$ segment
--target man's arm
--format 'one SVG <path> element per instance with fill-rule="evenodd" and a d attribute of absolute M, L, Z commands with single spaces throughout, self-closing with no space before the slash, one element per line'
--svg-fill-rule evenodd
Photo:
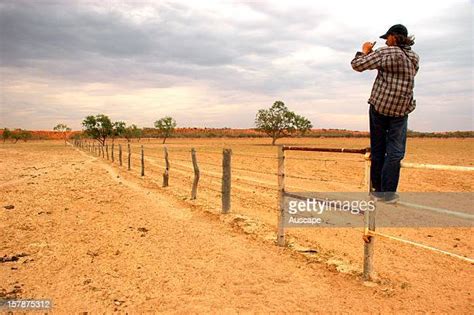
<path fill-rule="evenodd" d="M 416 59 L 415 70 L 415 76 L 418 72 L 419 68 L 419 57 L 420 56 L 416 55 Z"/>
<path fill-rule="evenodd" d="M 367 54 L 365 54 L 361 52 L 357 52 L 356 56 L 355 57 L 351 62 L 352 68 L 356 71 L 361 72 L 365 70 L 372 70 L 377 69 L 381 67 L 382 59 L 382 55 L 379 49 L 375 51 Z"/>

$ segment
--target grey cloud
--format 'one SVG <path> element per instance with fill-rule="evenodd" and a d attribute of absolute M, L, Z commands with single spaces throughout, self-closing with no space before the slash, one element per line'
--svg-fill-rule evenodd
<path fill-rule="evenodd" d="M 1 49 L 2 63 L 6 65 L 13 61 L 52 58 L 66 59 L 91 58 L 95 54 L 112 58 L 136 58 L 143 61 L 160 60 L 207 66 L 212 66 L 231 63 L 234 59 L 246 54 L 264 55 L 287 51 L 283 46 L 275 50 L 277 44 L 282 41 L 296 40 L 296 36 L 287 31 L 287 37 L 283 36 L 283 26 L 275 30 L 274 34 L 254 34 L 250 26 L 234 25 L 229 24 L 225 27 L 219 25 L 220 21 L 211 16 L 189 15 L 184 11 L 168 6 L 160 6 L 156 9 L 158 16 L 144 24 L 137 24 L 114 12 L 98 12 L 87 7 L 64 5 L 41 5 L 31 4 L 19 6 L 12 3 L 0 8 L 0 20 L 2 45 Z"/>
<path fill-rule="evenodd" d="M 20 6 L 10 3 L 0 9 L 1 66 L 6 67 L 25 67 L 66 80 L 82 80 L 113 81 L 117 80 L 146 81 L 154 85 L 162 85 L 161 80 L 153 79 L 165 75 L 176 75 L 191 79 L 201 79 L 213 81 L 217 84 L 223 85 L 223 78 L 229 78 L 233 87 L 242 88 L 252 87 L 273 90 L 279 86 L 287 88 L 302 81 L 296 77 L 292 80 L 280 79 L 270 74 L 271 80 L 261 84 L 255 82 L 244 84 L 249 81 L 237 71 L 224 67 L 231 64 L 261 72 L 276 70 L 268 61 L 277 56 L 283 56 L 295 49 L 305 30 L 300 19 L 305 17 L 322 18 L 316 15 L 301 10 L 291 14 L 269 15 L 268 19 L 257 24 L 255 22 L 238 24 L 224 23 L 212 16 L 200 15 L 190 15 L 183 7 L 175 5 L 166 5 L 156 7 L 157 17 L 142 24 L 137 24 L 114 12 L 98 12 L 88 7 L 59 4 L 49 5 L 24 4 Z M 258 62 L 248 62 L 254 57 Z"/>
<path fill-rule="evenodd" d="M 185 6 L 172 3 L 154 4 L 155 15 L 140 23 L 133 21 L 120 12 L 86 4 L 23 2 L 0 3 L 0 63 L 4 84 L 21 76 L 51 79 L 74 84 L 97 82 L 116 84 L 131 89 L 145 87 L 163 88 L 198 81 L 221 93 L 220 98 L 225 101 L 239 102 L 234 95 L 249 93 L 270 98 L 283 98 L 306 104 L 323 100 L 340 100 L 339 113 L 362 113 L 348 103 L 351 96 L 353 102 L 363 104 L 369 95 L 374 73 L 355 74 L 350 67 L 350 60 L 362 41 L 373 36 L 374 30 L 360 30 L 355 26 L 339 25 L 333 30 L 320 31 L 319 26 L 330 17 L 327 13 L 301 7 L 279 10 L 270 2 L 244 2 L 246 6 L 260 14 L 261 18 L 248 21 L 226 20 L 218 15 L 189 9 Z M 428 103 L 431 95 L 466 94 L 472 96 L 472 89 L 466 88 L 466 82 L 472 86 L 472 35 L 472 19 L 471 10 L 464 5 L 455 5 L 450 15 L 419 21 L 414 27 L 417 43 L 414 48 L 421 56 L 421 69 L 417 81 L 416 93 L 422 106 Z M 340 56 L 337 60 L 323 62 L 301 62 L 288 67 L 275 64 L 276 59 L 315 46 L 329 47 Z M 432 28 L 441 35 L 437 38 L 427 38 L 422 31 L 418 36 L 416 30 Z M 15 104 L 15 99 L 11 99 L 1 101 L 6 105 Z M 317 110 L 328 113 L 334 109 L 328 106 Z M 41 105 L 30 101 L 30 109 Z M 363 92 L 364 98 L 354 94 L 358 90 Z M 458 109 L 465 111 L 464 102 Z M 442 29 L 442 25 L 449 25 L 448 29 Z M 457 87 L 451 82 L 460 82 Z"/>
<path fill-rule="evenodd" d="M 7 65 L 11 62 L 17 62 L 39 59 L 55 59 L 68 60 L 92 58 L 96 55 L 112 58 L 160 59 L 207 65 L 212 65 L 228 62 L 232 59 L 232 54 L 226 48 L 216 49 L 218 41 L 195 21 L 186 21 L 193 26 L 180 31 L 176 24 L 185 24 L 184 20 L 177 11 L 170 24 L 165 20 L 161 23 L 157 22 L 141 26 L 133 23 L 117 13 L 112 12 L 100 13 L 85 7 L 62 5 L 37 5 L 33 4 L 19 7 L 12 4 L 0 10 L 1 31 L 0 35 L 3 43 L 1 48 L 2 64 Z M 212 55 L 206 54 L 207 51 L 215 51 Z M 198 40 L 202 45 L 197 45 Z M 164 6 L 163 11 L 168 10 Z"/>

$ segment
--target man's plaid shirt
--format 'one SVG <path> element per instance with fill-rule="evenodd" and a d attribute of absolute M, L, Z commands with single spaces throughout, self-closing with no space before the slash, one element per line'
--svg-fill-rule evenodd
<path fill-rule="evenodd" d="M 419 56 L 408 47 L 388 46 L 378 49 L 366 55 L 358 52 L 351 63 L 353 69 L 360 72 L 366 70 L 378 69 L 378 74 L 373 85 L 372 91 L 368 103 L 374 106 L 377 112 L 386 116 L 401 117 L 406 115 L 414 110 L 416 106 L 416 102 L 413 98 L 414 78 L 419 68 Z"/>

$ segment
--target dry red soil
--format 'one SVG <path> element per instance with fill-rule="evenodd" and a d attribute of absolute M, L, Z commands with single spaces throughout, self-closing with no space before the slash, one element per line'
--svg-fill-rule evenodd
<path fill-rule="evenodd" d="M 361 278 L 363 249 L 362 232 L 357 228 L 287 229 L 288 246 L 282 248 L 275 245 L 277 216 L 277 171 L 276 148 L 269 145 L 269 139 L 170 139 L 167 144 L 171 166 L 169 187 L 161 187 L 164 162 L 162 144 L 144 139 L 140 143 L 132 142 L 132 170 L 126 171 L 126 141 L 115 141 L 115 162 L 58 141 L 32 142 L 0 145 L 0 258 L 0 298 L 47 298 L 53 301 L 52 313 L 105 312 L 199 312 L 203 313 L 268 312 L 429 312 L 474 314 L 473 289 L 474 266 L 469 262 L 378 237 L 375 244 L 375 261 L 376 281 L 368 283 Z M 364 164 L 362 156 L 303 152 L 289 152 L 287 159 L 287 186 L 302 191 L 364 191 Z M 473 166 L 474 141 L 470 139 L 409 139 L 407 162 Z M 474 257 L 473 228 L 381 228 L 382 232 L 446 250 L 463 256 Z M 471 173 L 403 169 L 400 191 L 472 191 L 474 179 Z M 220 214 L 222 148 L 232 147 L 232 209 L 230 214 Z M 368 145 L 368 139 L 284 139 L 281 143 L 327 147 L 363 148 Z M 193 177 L 190 150 L 195 147 L 201 172 L 197 200 L 189 200 Z M 140 177 L 140 145 L 145 148 L 145 177 Z M 124 147 L 124 165 L 118 165 L 118 143 Z"/>

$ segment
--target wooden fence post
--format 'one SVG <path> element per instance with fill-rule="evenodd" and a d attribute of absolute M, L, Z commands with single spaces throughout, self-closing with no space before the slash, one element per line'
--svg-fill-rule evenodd
<path fill-rule="evenodd" d="M 109 155 L 108 144 L 106 144 L 106 152 L 107 160 L 109 160 Z"/>
<path fill-rule="evenodd" d="M 279 190 L 278 197 L 278 206 L 279 212 L 278 219 L 278 223 L 277 242 L 278 246 L 285 246 L 286 242 L 285 241 L 284 220 L 285 204 L 284 193 L 285 195 L 285 159 L 283 147 L 281 144 L 278 148 L 278 192 Z"/>
<path fill-rule="evenodd" d="M 128 170 L 131 170 L 131 152 L 130 143 L 127 144 L 128 150 Z"/>
<path fill-rule="evenodd" d="M 163 175 L 163 187 L 168 187 L 169 183 L 169 170 L 170 166 L 168 156 L 168 151 L 166 145 L 164 148 L 164 149 L 165 169 Z"/>
<path fill-rule="evenodd" d="M 364 280 L 369 281 L 374 279 L 373 263 L 374 259 L 374 247 L 375 237 L 372 233 L 372 236 L 369 231 L 375 231 L 375 208 L 372 212 L 368 210 L 364 212 L 364 255 L 363 272 L 363 276 Z M 365 177 L 367 188 L 370 194 L 372 190 L 372 185 L 370 175 L 371 159 L 370 152 L 367 152 L 364 157 L 365 159 Z M 371 200 L 375 202 L 375 206 L 376 204 L 375 200 Z"/>
<path fill-rule="evenodd" d="M 111 161 L 114 162 L 114 143 L 112 143 L 111 150 Z"/>
<path fill-rule="evenodd" d="M 119 164 L 120 166 L 124 165 L 122 163 L 122 147 L 120 143 L 119 146 Z"/>
<path fill-rule="evenodd" d="M 223 168 L 222 179 L 222 213 L 226 214 L 230 211 L 231 207 L 231 159 L 232 149 L 223 149 L 223 157 L 222 164 Z"/>
<path fill-rule="evenodd" d="M 144 149 L 142 144 L 141 149 L 141 176 L 145 176 L 145 174 L 144 167 L 145 169 L 144 162 Z"/>
<path fill-rule="evenodd" d="M 194 171 L 194 178 L 191 195 L 191 199 L 196 199 L 197 195 L 197 188 L 200 176 L 200 173 L 199 168 L 197 163 L 196 152 L 194 148 L 192 148 L 191 151 L 192 160 Z"/>

